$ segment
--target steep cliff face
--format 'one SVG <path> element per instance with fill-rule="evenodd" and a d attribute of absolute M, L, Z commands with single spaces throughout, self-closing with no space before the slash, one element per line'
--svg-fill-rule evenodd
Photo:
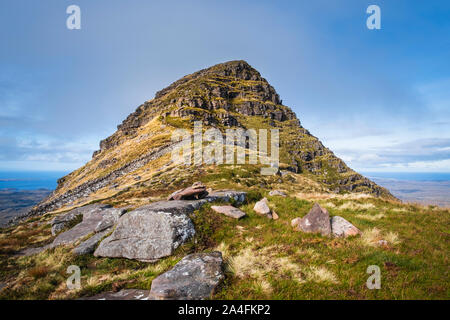
<path fill-rule="evenodd" d="M 389 192 L 349 168 L 342 160 L 338 158 L 315 137 L 302 127 L 299 120 L 289 107 L 285 106 L 275 90 L 257 71 L 244 61 L 232 61 L 213 66 L 183 77 L 166 88 L 156 93 L 155 98 L 142 104 L 119 125 L 117 131 L 111 136 L 100 142 L 100 150 L 94 152 L 92 160 L 82 167 L 59 180 L 58 187 L 52 195 L 32 210 L 30 216 L 103 199 L 117 199 L 118 202 L 127 203 L 127 198 L 169 193 L 192 178 L 199 178 L 221 185 L 217 172 L 232 170 L 224 165 L 212 169 L 208 166 L 180 168 L 171 161 L 171 152 L 174 147 L 171 137 L 173 131 L 178 128 L 192 129 L 194 121 L 202 121 L 204 128 L 213 127 L 223 130 L 227 128 L 262 129 L 278 128 L 280 133 L 280 170 L 291 173 L 290 183 L 297 183 L 299 190 L 342 193 L 343 192 L 363 192 L 377 196 L 392 197 Z M 227 182 L 250 188 L 255 184 L 270 187 L 270 183 L 284 183 L 280 177 L 258 177 L 259 171 L 248 165 L 233 166 L 233 171 L 242 168 L 243 172 L 231 174 L 234 178 Z"/>

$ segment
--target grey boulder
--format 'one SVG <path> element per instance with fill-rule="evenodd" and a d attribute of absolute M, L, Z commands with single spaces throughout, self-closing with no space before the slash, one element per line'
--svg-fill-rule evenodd
<path fill-rule="evenodd" d="M 301 219 L 296 226 L 296 230 L 311 233 L 320 233 L 324 236 L 328 236 L 331 235 L 331 227 L 329 214 L 327 210 L 323 208 L 317 203 L 315 203 L 309 213 Z"/>
<path fill-rule="evenodd" d="M 348 221 L 345 219 L 339 216 L 333 216 L 331 219 L 331 230 L 333 235 L 337 237 L 344 237 L 355 236 L 362 233 L 361 232 L 361 231 Z"/>
<path fill-rule="evenodd" d="M 271 213 L 271 211 L 268 204 L 267 198 L 263 198 L 263 199 L 257 202 L 254 207 L 254 211 L 261 215 L 265 215 L 269 216 Z"/>
<path fill-rule="evenodd" d="M 166 204 L 151 205 L 142 207 L 128 213 L 120 218 L 118 223 L 115 229 L 111 235 L 103 240 L 95 251 L 94 256 L 111 257 L 121 257 L 151 262 L 167 256 L 171 255 L 177 247 L 184 243 L 195 234 L 194 226 L 191 220 L 185 213 L 194 210 L 190 204 L 186 202 L 185 206 L 171 207 Z M 174 203 L 179 201 L 169 201 Z"/>
<path fill-rule="evenodd" d="M 224 277 L 222 267 L 223 261 L 221 252 L 216 251 L 211 253 L 197 253 L 188 255 L 181 260 L 170 270 L 154 279 L 151 286 L 150 299 L 163 300 L 197 300 L 210 298 L 213 293 Z"/>

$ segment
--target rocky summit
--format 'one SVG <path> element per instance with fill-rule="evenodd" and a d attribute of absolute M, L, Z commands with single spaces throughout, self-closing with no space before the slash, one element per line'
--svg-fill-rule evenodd
<path fill-rule="evenodd" d="M 185 168 L 180 176 L 179 166 L 175 166 L 171 160 L 171 153 L 175 145 L 171 138 L 172 133 L 179 128 L 192 130 L 194 121 L 202 121 L 203 129 L 213 127 L 223 130 L 227 128 L 258 129 L 279 129 L 280 150 L 279 154 L 280 160 L 279 174 L 284 176 L 288 173 L 301 175 L 308 182 L 304 187 L 311 190 L 339 193 L 369 193 L 377 196 L 392 197 L 388 191 L 349 168 L 342 160 L 337 157 L 306 129 L 301 126 L 300 121 L 292 110 L 285 105 L 276 91 L 260 73 L 244 61 L 231 61 L 207 68 L 181 78 L 157 93 L 154 98 L 143 103 L 121 123 L 114 134 L 100 142 L 100 149 L 93 154 L 92 160 L 82 167 L 59 180 L 57 189 L 47 198 L 31 210 L 28 215 L 35 215 L 57 210 L 61 208 L 79 206 L 94 200 L 109 198 L 122 194 L 122 198 L 127 198 L 124 194 L 144 186 L 153 190 L 154 194 L 164 193 L 168 195 L 194 181 L 186 181 L 186 177 L 200 179 L 209 173 L 204 166 Z M 254 175 L 245 181 L 229 181 L 230 183 L 250 185 L 258 183 L 271 183 L 270 179 Z"/>

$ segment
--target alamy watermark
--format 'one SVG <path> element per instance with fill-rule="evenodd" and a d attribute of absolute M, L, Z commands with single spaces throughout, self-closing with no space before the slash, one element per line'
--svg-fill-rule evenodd
<path fill-rule="evenodd" d="M 203 164 L 245 164 L 248 155 L 248 164 L 262 164 L 268 166 L 261 168 L 261 175 L 272 175 L 278 172 L 279 164 L 279 129 L 270 129 L 270 139 L 268 139 L 268 129 L 249 129 L 245 130 L 241 128 L 233 129 L 226 129 L 225 136 L 218 128 L 209 128 L 203 132 L 202 121 L 194 121 L 194 127 L 193 134 L 184 129 L 176 129 L 172 135 L 172 141 L 177 143 L 172 152 L 172 161 L 176 164 L 192 165 L 199 166 Z M 269 150 L 269 142 L 270 144 L 270 153 Z M 208 143 L 204 145 L 204 141 Z"/>
<path fill-rule="evenodd" d="M 366 273 L 370 275 L 366 282 L 366 285 L 368 289 L 381 289 L 381 271 L 379 266 L 375 265 L 371 265 L 367 267 Z"/>
<path fill-rule="evenodd" d="M 79 6 L 75 5 L 71 5 L 67 7 L 66 12 L 69 16 L 66 21 L 66 27 L 70 30 L 80 30 L 81 28 L 81 10 Z"/>
<path fill-rule="evenodd" d="M 80 289 L 81 287 L 81 271 L 79 267 L 79 266 L 74 265 L 70 265 L 66 270 L 67 274 L 71 274 L 66 281 L 67 288 L 70 290 Z"/>
<path fill-rule="evenodd" d="M 372 30 L 377 29 L 377 30 L 381 29 L 381 10 L 379 6 L 377 5 L 369 5 L 366 11 L 367 14 L 372 14 L 367 18 L 366 23 L 366 25 L 369 30 Z"/>

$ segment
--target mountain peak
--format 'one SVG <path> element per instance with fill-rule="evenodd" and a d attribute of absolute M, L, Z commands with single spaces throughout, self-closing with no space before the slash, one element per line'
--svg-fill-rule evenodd
<path fill-rule="evenodd" d="M 209 78 L 225 77 L 243 80 L 246 80 L 267 82 L 264 78 L 261 77 L 260 73 L 244 60 L 234 60 L 215 65 L 198 71 L 194 73 L 187 75 L 180 79 L 174 82 L 167 87 L 159 91 L 155 95 L 155 99 L 160 98 L 184 84 L 190 81 L 194 81 L 200 78 L 206 79 Z"/>
<path fill-rule="evenodd" d="M 115 198 L 125 203 L 136 196 L 136 192 L 166 194 L 195 180 L 207 179 L 215 187 L 241 188 L 245 186 L 263 185 L 268 186 L 279 183 L 298 192 L 363 193 L 393 198 L 389 192 L 351 169 L 303 127 L 294 112 L 283 104 L 275 89 L 262 77 L 260 73 L 242 59 L 218 64 L 183 77 L 157 93 L 154 98 L 143 103 L 121 123 L 115 133 L 100 143 L 100 150 L 94 152 L 92 161 L 58 181 L 58 187 L 50 197 L 31 211 L 32 215 L 106 198 Z M 170 156 L 174 143 L 171 135 L 178 127 L 192 132 L 194 121 L 202 121 L 203 128 L 214 127 L 224 132 L 226 128 L 238 128 L 258 131 L 262 129 L 268 130 L 276 128 L 279 132 L 279 170 L 296 175 L 286 179 L 257 175 L 261 167 L 245 164 L 251 168 L 234 167 L 236 172 L 226 179 L 214 176 L 214 172 L 229 171 L 223 167 L 212 165 L 209 174 L 195 166 L 180 168 L 172 163 Z M 146 191 L 140 190 L 146 185 Z"/>

